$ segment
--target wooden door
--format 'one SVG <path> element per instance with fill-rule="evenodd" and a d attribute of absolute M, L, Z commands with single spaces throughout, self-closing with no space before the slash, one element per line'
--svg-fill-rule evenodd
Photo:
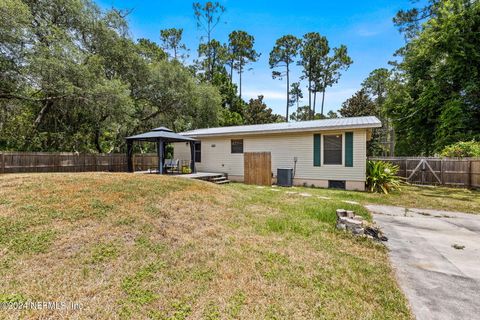
<path fill-rule="evenodd" d="M 270 186 L 272 183 L 271 160 L 271 152 L 244 152 L 244 181 L 246 184 L 265 185 Z"/>

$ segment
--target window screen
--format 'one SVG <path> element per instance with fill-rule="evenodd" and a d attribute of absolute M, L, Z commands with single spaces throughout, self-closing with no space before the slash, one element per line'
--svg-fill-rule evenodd
<path fill-rule="evenodd" d="M 195 142 L 195 162 L 201 163 L 201 142 Z"/>
<path fill-rule="evenodd" d="M 231 153 L 243 153 L 243 139 L 234 139 L 232 140 L 231 141 Z"/>
<path fill-rule="evenodd" d="M 342 163 L 342 135 L 324 135 L 324 164 L 341 165 Z"/>

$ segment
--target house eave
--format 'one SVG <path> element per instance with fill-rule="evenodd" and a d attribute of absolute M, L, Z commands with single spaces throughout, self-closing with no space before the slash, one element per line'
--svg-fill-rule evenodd
<path fill-rule="evenodd" d="M 182 135 L 193 138 L 210 137 L 235 136 L 265 135 L 266 134 L 283 134 L 292 133 L 313 132 L 330 131 L 345 130 L 366 129 L 370 129 L 382 127 L 381 123 L 376 124 L 363 124 L 348 125 L 336 126 L 320 127 L 302 128 L 298 128 L 275 130 L 247 131 L 226 132 L 218 133 L 206 133 L 200 134 L 184 132 L 186 133 L 179 133 Z"/>

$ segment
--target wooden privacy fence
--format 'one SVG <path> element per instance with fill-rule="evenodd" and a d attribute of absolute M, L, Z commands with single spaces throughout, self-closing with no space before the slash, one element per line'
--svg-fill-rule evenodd
<path fill-rule="evenodd" d="M 246 184 L 265 185 L 270 186 L 272 183 L 271 156 L 270 152 L 244 152 L 244 181 Z"/>
<path fill-rule="evenodd" d="M 148 153 L 150 154 L 134 154 L 133 157 L 133 165 L 134 171 L 158 170 L 158 158 L 157 154 L 153 153 Z"/>
<path fill-rule="evenodd" d="M 405 178 L 406 182 L 417 184 L 448 185 L 466 187 L 480 188 L 480 158 L 447 158 L 425 157 L 373 157 L 368 160 L 379 160 L 389 162 L 399 166 L 398 176 Z"/>
<path fill-rule="evenodd" d="M 0 152 L 0 173 L 16 173 L 39 172 L 85 172 L 96 171 L 123 172 L 127 172 L 127 158 L 125 154 L 84 154 L 60 152 Z M 150 154 L 138 154 L 134 156 L 134 166 L 135 170 L 141 170 L 156 169 L 158 156 Z"/>

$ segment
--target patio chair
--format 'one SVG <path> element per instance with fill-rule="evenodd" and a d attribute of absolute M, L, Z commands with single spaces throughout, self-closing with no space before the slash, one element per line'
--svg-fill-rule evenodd
<path fill-rule="evenodd" d="M 166 159 L 165 161 L 164 168 L 166 169 L 167 173 L 168 171 L 173 172 L 179 172 L 179 159 Z"/>

